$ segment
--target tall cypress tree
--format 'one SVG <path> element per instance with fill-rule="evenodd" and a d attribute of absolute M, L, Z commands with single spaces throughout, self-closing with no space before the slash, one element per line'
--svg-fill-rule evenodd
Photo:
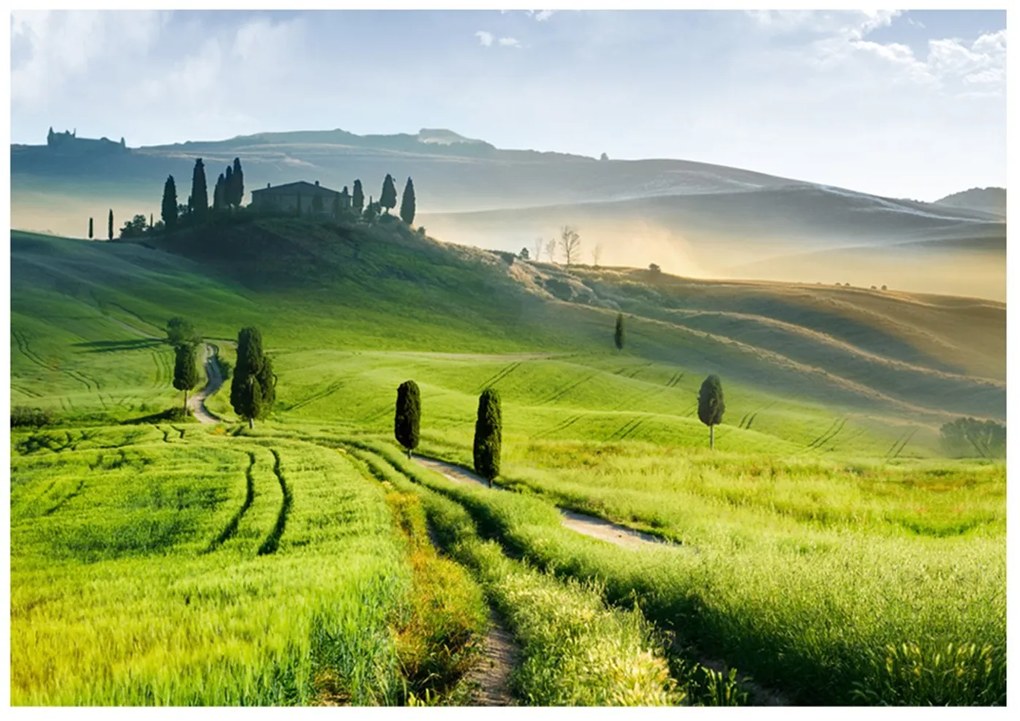
<path fill-rule="evenodd" d="M 113 241 L 114 225 L 114 218 L 112 209 L 110 209 L 108 216 L 108 240 Z"/>
<path fill-rule="evenodd" d="M 710 448 L 714 448 L 714 426 L 721 423 L 725 409 L 723 394 L 720 378 L 713 373 L 707 377 L 700 388 L 698 402 L 698 415 L 700 420 L 710 428 Z"/>
<path fill-rule="evenodd" d="M 379 203 L 380 207 L 385 209 L 386 215 L 396 204 L 396 194 L 395 183 L 391 175 L 387 174 L 384 180 Z"/>
<path fill-rule="evenodd" d="M 228 209 L 234 205 L 233 200 L 234 187 L 233 174 L 233 170 L 231 165 L 227 165 L 223 175 L 224 180 L 222 194 L 222 206 Z"/>
<path fill-rule="evenodd" d="M 93 218 L 91 217 L 89 218 L 88 231 L 88 237 L 91 241 L 92 240 L 94 236 L 93 231 Z"/>
<path fill-rule="evenodd" d="M 214 190 L 213 210 L 218 211 L 223 209 L 225 205 L 224 200 L 224 196 L 225 178 L 222 172 L 218 177 Z"/>
<path fill-rule="evenodd" d="M 161 212 L 161 216 L 166 230 L 171 231 L 176 227 L 178 215 L 178 205 L 175 181 L 172 175 L 169 175 L 165 183 L 162 201 Z"/>
<path fill-rule="evenodd" d="M 408 177 L 401 200 L 400 217 L 409 227 L 413 222 L 416 210 L 416 201 L 414 188 L 412 178 Z"/>
<path fill-rule="evenodd" d="M 184 409 L 186 414 L 187 408 L 188 392 L 198 384 L 200 379 L 195 360 L 195 347 L 187 343 L 183 343 L 175 347 L 175 363 L 173 385 L 175 389 L 184 391 Z"/>
<path fill-rule="evenodd" d="M 354 181 L 352 196 L 352 207 L 359 216 L 363 212 L 365 199 L 362 184 L 359 178 Z"/>
<path fill-rule="evenodd" d="M 406 449 L 409 459 L 412 451 L 419 445 L 420 413 L 420 393 L 418 385 L 411 379 L 400 384 L 397 390 L 394 427 L 396 440 Z"/>
<path fill-rule="evenodd" d="M 615 329 L 614 338 L 615 344 L 618 350 L 622 350 L 625 341 L 624 318 L 622 313 L 618 313 Z"/>
<path fill-rule="evenodd" d="M 232 186 L 230 197 L 230 203 L 236 207 L 241 207 L 243 199 L 244 191 L 243 170 L 239 158 L 235 157 L 233 161 Z"/>
<path fill-rule="evenodd" d="M 486 388 L 482 393 L 479 398 L 473 446 L 474 467 L 478 474 L 487 479 L 491 488 L 493 479 L 499 475 L 501 448 L 501 404 L 498 392 L 492 388 Z"/>
<path fill-rule="evenodd" d="M 193 172 L 191 200 L 192 211 L 198 219 L 202 219 L 206 214 L 208 209 L 209 203 L 205 171 L 203 162 L 201 158 L 196 160 Z"/>
<path fill-rule="evenodd" d="M 267 417 L 275 400 L 275 378 L 270 360 L 263 351 L 261 331 L 253 327 L 245 327 L 239 333 L 237 347 L 237 358 L 231 385 L 230 400 L 235 413 L 249 421 L 249 428 L 254 427 L 254 419 Z"/>

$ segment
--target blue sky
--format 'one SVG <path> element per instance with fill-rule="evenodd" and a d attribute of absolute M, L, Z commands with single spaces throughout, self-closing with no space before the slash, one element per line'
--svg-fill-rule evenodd
<path fill-rule="evenodd" d="M 491 11 L 196 12 L 14 12 L 11 19 L 11 142 L 43 143 L 47 128 L 77 128 L 79 136 L 125 138 L 129 146 L 226 137 L 269 130 L 342 128 L 357 133 L 415 132 L 421 127 L 443 127 L 508 148 L 531 148 L 624 158 L 672 157 L 730 165 L 886 195 L 930 200 L 972 186 L 1006 185 L 1006 14 L 1001 11 L 698 12 L 692 11 Z"/>

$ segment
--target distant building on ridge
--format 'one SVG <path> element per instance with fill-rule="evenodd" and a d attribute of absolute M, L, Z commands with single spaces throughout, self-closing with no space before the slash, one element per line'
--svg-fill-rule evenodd
<path fill-rule="evenodd" d="M 316 180 L 314 184 L 304 181 L 299 181 L 276 186 L 269 184 L 264 188 L 251 191 L 251 208 L 257 211 L 331 217 L 335 215 L 338 209 L 346 209 L 350 207 L 350 197 L 320 185 Z"/>

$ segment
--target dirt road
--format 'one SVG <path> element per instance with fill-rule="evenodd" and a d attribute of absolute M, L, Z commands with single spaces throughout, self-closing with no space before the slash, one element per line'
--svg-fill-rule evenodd
<path fill-rule="evenodd" d="M 218 364 L 215 359 L 215 347 L 209 344 L 203 344 L 203 363 L 207 377 L 207 383 L 205 387 L 190 397 L 188 401 L 188 405 L 194 416 L 200 423 L 213 424 L 220 422 L 219 418 L 210 412 L 205 405 L 205 400 L 219 389 L 223 382 L 223 378 Z"/>

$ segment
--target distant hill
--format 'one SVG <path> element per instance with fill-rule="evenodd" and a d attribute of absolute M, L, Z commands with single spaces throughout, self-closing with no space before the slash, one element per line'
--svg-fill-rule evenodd
<path fill-rule="evenodd" d="M 111 208 L 117 227 L 136 213 L 157 215 L 165 176 L 174 174 L 183 203 L 196 157 L 204 158 L 209 183 L 236 156 L 242 159 L 247 190 L 299 180 L 315 181 L 337 190 L 361 178 L 367 195 L 378 197 L 384 175 L 414 178 L 419 222 L 443 240 L 515 252 L 539 239 L 558 237 L 562 225 L 575 224 L 583 239 L 585 260 L 600 245 L 602 263 L 645 268 L 652 261 L 669 271 L 704 277 L 732 277 L 734 273 L 765 279 L 891 284 L 904 289 L 1004 298 L 1004 216 L 978 208 L 900 200 L 732 167 L 675 159 L 611 160 L 562 153 L 502 149 L 447 129 L 423 129 L 416 134 L 359 135 L 338 129 L 263 133 L 215 141 L 194 141 L 98 154 L 67 154 L 46 146 L 15 145 L 11 147 L 12 227 L 82 237 L 92 216 L 99 228 Z M 887 268 L 888 250 L 901 257 L 907 247 L 919 249 L 905 268 Z M 857 261 L 846 266 L 830 262 L 823 253 L 853 250 Z M 975 273 L 957 273 L 961 251 L 982 265 Z M 785 258 L 798 259 L 787 268 L 776 261 Z M 861 260 L 859 248 L 871 255 Z"/>
<path fill-rule="evenodd" d="M 949 195 L 936 201 L 939 205 L 983 211 L 1006 217 L 1007 211 L 1007 197 L 1005 188 L 994 187 L 974 188 Z"/>

